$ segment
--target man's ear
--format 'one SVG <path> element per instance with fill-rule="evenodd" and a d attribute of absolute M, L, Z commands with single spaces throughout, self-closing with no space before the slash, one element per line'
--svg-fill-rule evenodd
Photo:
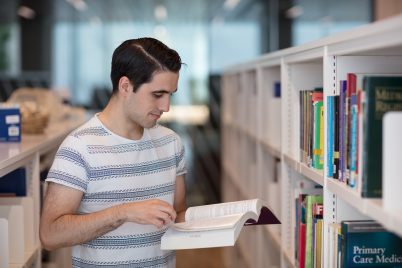
<path fill-rule="evenodd" d="M 133 88 L 130 81 L 126 76 L 122 76 L 119 80 L 119 85 L 118 83 L 119 88 L 119 92 L 123 94 L 123 95 L 127 95 L 129 92 L 130 94 L 133 89 Z"/>

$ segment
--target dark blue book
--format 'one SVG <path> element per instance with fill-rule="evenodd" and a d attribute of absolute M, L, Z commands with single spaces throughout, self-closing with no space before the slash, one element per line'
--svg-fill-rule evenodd
<path fill-rule="evenodd" d="M 0 177 L 0 196 L 26 196 L 26 172 L 25 168 L 19 168 L 7 174 L 2 177 Z"/>
<path fill-rule="evenodd" d="M 360 267 L 371 268 L 402 267 L 402 239 L 394 234 L 387 231 L 379 224 L 373 221 L 345 221 L 341 223 L 342 243 L 342 263 L 341 267 L 347 268 Z"/>

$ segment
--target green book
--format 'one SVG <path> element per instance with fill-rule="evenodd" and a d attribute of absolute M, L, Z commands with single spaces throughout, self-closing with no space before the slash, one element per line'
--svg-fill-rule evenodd
<path fill-rule="evenodd" d="M 313 250 L 313 205 L 316 204 L 323 204 L 323 196 L 321 195 L 309 195 L 305 197 L 306 207 L 306 215 L 305 213 L 306 221 L 306 234 L 305 255 L 305 268 L 313 268 L 314 264 L 314 255 L 315 257 Z"/>
<path fill-rule="evenodd" d="M 397 111 L 402 110 L 402 77 L 390 76 L 365 76 L 363 82 L 363 88 L 365 92 L 364 123 L 363 171 L 362 182 L 362 196 L 376 198 L 382 196 L 382 119 L 384 114 L 389 111 Z"/>
<path fill-rule="evenodd" d="M 313 167 L 320 170 L 323 169 L 323 150 L 322 145 L 323 147 L 322 138 L 323 140 L 322 133 L 323 128 L 322 123 L 322 115 L 323 101 L 316 101 L 313 103 L 314 111 L 314 119 L 313 148 Z"/>

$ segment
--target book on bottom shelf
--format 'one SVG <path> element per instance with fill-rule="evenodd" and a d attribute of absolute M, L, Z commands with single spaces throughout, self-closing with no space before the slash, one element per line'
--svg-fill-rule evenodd
<path fill-rule="evenodd" d="M 184 222 L 172 224 L 162 237 L 161 242 L 161 250 L 220 247 L 233 246 L 235 243 L 241 231 L 244 226 L 264 224 L 279 224 L 280 222 L 269 207 L 260 199 L 247 200 L 192 207 L 186 210 Z"/>
<path fill-rule="evenodd" d="M 371 267 L 375 268 L 396 267 L 402 267 L 402 239 L 394 234 L 384 229 L 380 224 L 373 221 L 344 221 L 341 223 L 342 239 L 342 260 L 341 267 L 349 268 L 356 267 Z"/>

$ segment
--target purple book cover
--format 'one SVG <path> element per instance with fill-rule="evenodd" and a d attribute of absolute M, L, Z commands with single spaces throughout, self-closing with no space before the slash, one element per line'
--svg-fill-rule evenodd
<path fill-rule="evenodd" d="M 265 206 L 264 205 L 261 209 L 261 210 L 258 221 L 253 221 L 255 220 L 250 219 L 246 221 L 245 225 L 251 225 L 270 224 L 280 224 L 280 222 L 279 220 L 269 208 Z"/>
<path fill-rule="evenodd" d="M 347 81 L 341 79 L 340 84 L 340 88 L 339 109 L 339 180 L 343 182 L 346 178 L 345 173 L 346 169 L 345 162 L 346 158 L 345 135 L 345 109 L 347 89 Z"/>

